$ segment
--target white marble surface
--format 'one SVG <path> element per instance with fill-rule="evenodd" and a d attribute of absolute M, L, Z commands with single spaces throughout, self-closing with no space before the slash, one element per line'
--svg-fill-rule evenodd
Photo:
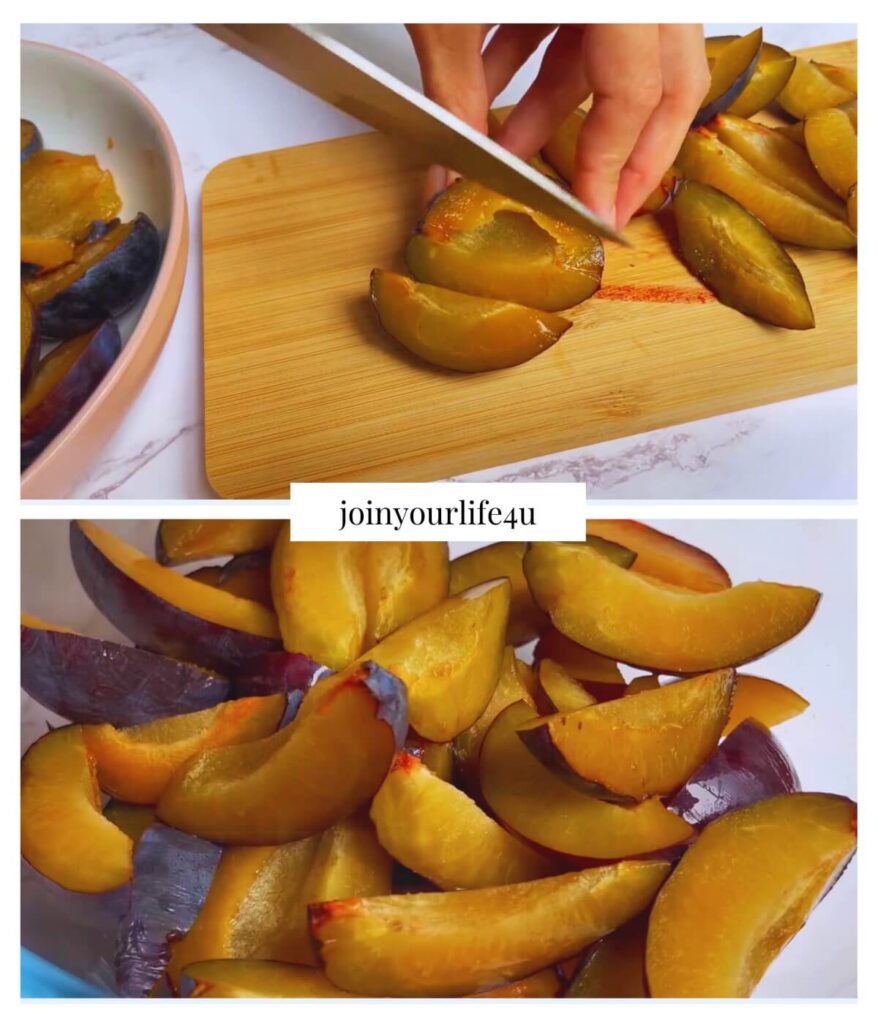
<path fill-rule="evenodd" d="M 192 223 L 188 276 L 176 321 L 156 369 L 117 432 L 71 493 L 76 498 L 214 498 L 204 473 L 200 304 L 200 190 L 205 174 L 219 162 L 238 155 L 350 134 L 362 126 L 188 25 L 25 25 L 21 36 L 73 49 L 106 63 L 128 77 L 156 104 L 177 142 L 183 166 Z M 856 495 L 856 390 L 849 388 L 651 432 L 505 467 L 487 467 L 471 479 L 586 479 L 592 499 L 816 499 L 853 499 Z M 338 26 L 332 31 L 410 81 L 416 81 L 416 68 L 402 28 L 386 26 Z M 853 37 L 854 25 L 770 25 L 766 37 L 791 48 Z M 512 101 L 525 84 L 532 65 L 514 81 L 502 100 Z M 743 30 L 742 26 L 709 25 L 709 34 Z"/>
<path fill-rule="evenodd" d="M 850 520 L 746 521 L 653 521 L 653 525 L 713 553 L 726 567 L 735 583 L 759 578 L 815 587 L 824 595 L 811 623 L 800 635 L 747 668 L 752 672 L 789 684 L 811 702 L 806 713 L 777 727 L 777 735 L 796 766 L 804 789 L 857 796 L 856 581 L 856 524 Z M 762 997 L 855 997 L 857 989 L 856 954 L 857 881 L 855 860 L 809 922 L 769 970 L 755 994 Z M 29 613 L 89 635 L 125 640 L 91 604 L 78 583 L 69 554 L 67 521 L 23 521 L 22 526 L 22 608 Z M 21 741 L 25 747 L 45 731 L 47 722 L 60 722 L 22 692 Z M 130 520 L 101 523 L 147 553 L 153 549 L 155 521 Z M 73 964 L 66 959 L 78 951 L 66 949 L 60 962 L 82 972 L 82 956 Z M 479 545 L 452 544 L 453 556 Z M 26 901 L 24 915 L 35 911 Z M 625 669 L 629 678 L 638 671 Z"/>

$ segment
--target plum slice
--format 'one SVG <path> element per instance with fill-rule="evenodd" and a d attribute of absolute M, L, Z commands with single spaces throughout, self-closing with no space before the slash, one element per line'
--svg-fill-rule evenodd
<path fill-rule="evenodd" d="M 766 108 L 777 96 L 789 80 L 795 65 L 795 58 L 779 46 L 763 41 L 756 67 L 744 88 L 733 102 L 724 109 L 726 113 L 746 118 Z M 714 60 L 719 52 L 736 38 L 732 36 L 718 36 L 704 40 L 708 61 Z"/>
<path fill-rule="evenodd" d="M 548 766 L 557 768 L 585 791 L 603 799 L 634 802 L 656 795 L 666 796 L 675 792 L 710 755 L 718 743 L 729 715 L 734 685 L 734 672 L 726 670 L 686 679 L 670 685 L 577 710 L 539 718 L 520 727 L 519 736 L 528 748 Z"/>
<path fill-rule="evenodd" d="M 316 834 L 352 812 L 376 792 L 407 733 L 406 687 L 393 675 L 371 662 L 321 681 L 309 690 L 293 722 L 266 739 L 203 751 L 183 766 L 162 794 L 156 813 L 164 822 L 218 842 L 240 844 L 282 843 Z M 295 800 L 290 797 L 291 778 L 295 780 Z"/>
<path fill-rule="evenodd" d="M 405 348 L 428 363 L 447 369 L 463 372 L 480 372 L 512 367 L 528 361 L 554 345 L 573 323 L 555 313 L 534 309 L 511 302 L 473 296 L 427 284 L 422 284 L 388 271 L 374 270 L 371 279 L 371 297 L 383 329 Z"/>
<path fill-rule="evenodd" d="M 516 657 L 514 649 L 508 645 L 504 650 L 498 679 L 487 706 L 477 720 L 467 729 L 458 734 L 453 741 L 452 748 L 457 770 L 466 789 L 472 794 L 478 793 L 479 755 L 485 734 L 498 715 L 511 704 L 522 701 L 536 714 L 536 685 L 531 668 Z"/>
<path fill-rule="evenodd" d="M 548 626 L 548 620 L 532 600 L 523 571 L 522 562 L 526 546 L 525 542 L 499 542 L 473 550 L 458 557 L 451 564 L 450 594 L 455 594 L 483 582 L 502 577 L 509 578 L 512 590 L 506 642 L 514 646 L 521 646 L 538 637 Z M 621 565 L 630 565 L 634 558 L 633 553 L 617 544 L 593 537 L 589 542 L 598 546 L 609 557 Z"/>
<path fill-rule="evenodd" d="M 103 815 L 94 764 L 86 748 L 81 726 L 72 725 L 46 733 L 28 749 L 21 763 L 21 853 L 37 871 L 64 888 L 83 893 L 102 893 L 119 887 L 131 880 L 133 841 Z"/>
<path fill-rule="evenodd" d="M 26 468 L 68 424 L 85 404 L 118 357 L 121 347 L 119 331 L 114 321 L 108 320 L 92 331 L 56 347 L 40 361 L 22 398 L 21 407 L 21 468 Z"/>
<path fill-rule="evenodd" d="M 523 701 L 511 705 L 498 715 L 483 741 L 480 759 L 480 785 L 485 801 L 501 822 L 530 841 L 554 852 L 594 859 L 612 859 L 637 856 L 686 842 L 692 835 L 692 828 L 678 816 L 665 809 L 657 797 L 632 806 L 603 801 L 572 787 L 538 760 L 521 742 L 517 730 L 533 720 L 533 712 Z"/>
<path fill-rule="evenodd" d="M 764 726 L 770 728 L 802 713 L 809 707 L 809 702 L 791 688 L 765 678 L 743 674 L 737 674 L 734 696 L 731 711 L 723 734 L 728 734 L 742 722 L 749 718 L 754 718 Z"/>
<path fill-rule="evenodd" d="M 251 999 L 288 998 L 356 998 L 352 994 L 339 989 L 328 980 L 323 972 L 315 968 L 264 960 L 245 960 L 215 959 L 187 965 L 183 973 L 183 995 L 192 998 L 246 998 Z"/>
<path fill-rule="evenodd" d="M 778 184 L 835 217 L 845 218 L 844 205 L 817 173 L 804 150 L 791 139 L 761 124 L 727 114 L 716 116 L 711 126 L 721 142 L 733 149 L 759 172 Z M 841 116 L 850 127 L 846 117 Z"/>
<path fill-rule="evenodd" d="M 156 227 L 146 214 L 139 213 L 133 221 L 116 224 L 100 237 L 77 246 L 72 261 L 25 282 L 29 298 L 40 310 L 41 325 L 45 339 L 66 340 L 90 331 L 106 320 L 119 317 L 139 300 L 151 283 L 160 261 L 162 243 Z"/>
<path fill-rule="evenodd" d="M 804 127 L 804 134 L 807 153 L 822 180 L 840 197 L 846 199 L 851 189 L 857 182 L 857 135 L 848 117 L 840 110 L 826 109 L 817 112 L 807 118 Z"/>
<path fill-rule="evenodd" d="M 36 153 L 42 150 L 43 146 L 43 142 L 41 134 L 36 124 L 28 119 L 20 118 L 20 160 L 23 162 Z"/>
<path fill-rule="evenodd" d="M 193 962 L 221 958 L 275 960 L 318 966 L 308 930 L 307 905 L 329 899 L 388 894 L 391 888 L 392 860 L 379 844 L 373 827 L 364 815 L 358 814 L 340 822 L 322 834 L 279 846 L 226 848 L 204 904 L 187 934 L 173 948 L 167 974 L 172 988 L 179 991 L 182 971 Z"/>
<path fill-rule="evenodd" d="M 625 681 L 616 661 L 602 656 L 578 644 L 551 626 L 541 635 L 534 652 L 535 661 L 550 659 L 558 663 L 567 673 L 585 684 L 586 688 L 599 700 L 622 696 L 625 691 Z"/>
<path fill-rule="evenodd" d="M 623 546 L 634 553 L 633 570 L 666 582 L 703 592 L 725 589 L 731 585 L 728 573 L 713 556 L 696 547 L 647 525 L 633 520 L 588 519 L 587 526 L 589 541 L 594 542 L 597 537 Z"/>
<path fill-rule="evenodd" d="M 222 852 L 216 845 L 156 823 L 145 829 L 134 853 L 134 871 L 128 906 L 118 925 L 116 942 L 115 971 L 118 994 L 131 997 L 143 997 L 151 995 L 165 973 L 173 940 L 189 929 L 205 898 Z"/>
<path fill-rule="evenodd" d="M 301 654 L 278 651 L 263 654 L 248 662 L 244 670 L 235 678 L 234 691 L 236 696 L 263 696 L 275 693 L 283 693 L 289 696 L 297 692 L 302 694 L 320 679 L 333 673 L 327 666 L 320 665 Z"/>
<path fill-rule="evenodd" d="M 412 728 L 422 737 L 439 743 L 450 740 L 471 726 L 485 710 L 500 674 L 510 599 L 510 585 L 507 579 L 495 579 L 471 588 L 442 602 L 434 608 L 401 627 L 363 655 L 359 663 L 370 661 L 386 667 L 403 681 L 407 689 L 409 717 Z"/>
<path fill-rule="evenodd" d="M 565 995 L 569 998 L 648 998 L 645 976 L 645 955 L 648 919 L 648 914 L 643 914 L 624 925 L 616 931 L 600 939 L 587 949 Z"/>
<path fill-rule="evenodd" d="M 22 614 L 21 631 L 21 685 L 26 692 L 46 708 L 76 723 L 109 723 L 115 726 L 136 725 L 173 714 L 193 712 L 214 706 L 229 697 L 231 685 L 229 680 L 213 671 L 137 648 L 84 636 Z"/>
<path fill-rule="evenodd" d="M 413 619 L 435 607 L 449 596 L 450 567 L 447 542 L 396 542 L 386 541 L 365 543 L 364 568 L 366 623 L 364 646 L 368 648 Z"/>
<path fill-rule="evenodd" d="M 101 789 L 113 796 L 129 803 L 151 805 L 156 803 L 173 775 L 183 764 L 203 750 L 262 739 L 276 731 L 286 708 L 286 701 L 282 693 L 265 697 L 249 697 L 222 703 L 208 709 L 154 720 L 145 724 L 122 728 L 107 724 L 83 726 L 83 735 L 89 753 L 94 760 Z"/>
<path fill-rule="evenodd" d="M 822 595 L 813 589 L 760 581 L 745 583 L 710 594 L 688 592 L 622 569 L 583 544 L 532 543 L 525 558 L 525 572 L 537 603 L 548 612 L 556 628 L 588 648 L 631 665 L 655 671 L 677 674 L 705 672 L 746 663 L 792 638 L 808 624 Z"/>
<path fill-rule="evenodd" d="M 405 261 L 416 280 L 473 295 L 513 302 L 543 310 L 559 311 L 587 300 L 599 287 L 603 269 L 603 248 L 599 237 L 546 216 L 473 181 L 460 179 L 436 198 L 406 246 Z"/>
<path fill-rule="evenodd" d="M 162 520 L 157 528 L 156 541 L 156 559 L 163 565 L 174 565 L 222 556 L 233 556 L 270 549 L 285 521 L 279 520 L 234 520 Z"/>
<path fill-rule="evenodd" d="M 39 362 L 40 350 L 39 321 L 36 311 L 22 287 L 20 291 L 20 306 L 21 310 L 20 329 L 20 364 L 21 392 L 24 394 L 35 372 Z"/>
<path fill-rule="evenodd" d="M 233 674 L 242 669 L 249 660 L 265 652 L 280 649 L 280 637 L 275 614 L 260 603 L 239 598 L 165 568 L 109 532 L 87 521 L 72 521 L 70 529 L 70 542 L 73 565 L 85 592 L 107 619 L 134 642 L 150 650 Z"/>
<path fill-rule="evenodd" d="M 589 692 L 587 688 L 566 671 L 561 665 L 550 659 L 543 659 L 538 662 L 537 673 L 538 685 L 537 704 L 541 714 L 550 715 L 559 712 L 573 712 L 597 703 L 597 699 Z"/>
<path fill-rule="evenodd" d="M 682 183 L 674 202 L 673 207 L 682 257 L 690 271 L 708 286 L 725 305 L 779 327 L 802 330 L 814 328 L 814 315 L 801 274 L 792 259 L 762 224 L 741 205 L 720 191 L 692 181 Z"/>
<path fill-rule="evenodd" d="M 403 751 L 396 758 L 387 777 L 372 801 L 370 814 L 382 846 L 400 863 L 445 890 L 483 888 L 539 878 L 554 872 L 551 861 L 508 832 L 482 810 L 463 792 L 434 775 L 417 757 Z"/>
<path fill-rule="evenodd" d="M 727 813 L 774 796 L 799 791 L 800 785 L 796 771 L 786 753 L 767 727 L 754 720 L 744 720 L 728 735 L 710 757 L 666 805 L 691 825 L 700 827 Z"/>
<path fill-rule="evenodd" d="M 809 202 L 759 172 L 750 163 L 706 129 L 688 133 L 678 156 L 678 164 L 684 177 L 718 190 L 737 202 L 761 221 L 767 231 L 779 241 L 820 249 L 840 249 L 853 248 L 857 240 L 846 223 Z M 765 245 L 752 236 L 748 244 L 759 251 L 760 262 Z"/>
<path fill-rule="evenodd" d="M 452 996 L 469 994 L 526 976 L 568 957 L 645 909 L 668 874 L 670 865 L 661 861 L 626 862 L 538 880 L 471 891 L 411 894 L 335 901 L 310 907 L 311 930 L 330 981 L 350 991 L 372 996 Z"/>
<path fill-rule="evenodd" d="M 844 797 L 815 793 L 795 793 L 777 796 L 727 814 L 708 825 L 684 855 L 673 875 L 661 890 L 650 915 L 646 956 L 647 980 L 653 998 L 737 998 L 749 996 L 771 963 L 806 921 L 812 909 L 843 870 L 856 848 L 856 804 Z"/>
<path fill-rule="evenodd" d="M 758 28 L 745 36 L 733 38 L 714 53 L 711 63 L 711 78 L 710 85 L 693 122 L 693 126 L 698 126 L 708 121 L 718 113 L 728 108 L 741 94 L 753 76 L 759 62 L 762 46 L 762 29 Z"/>
<path fill-rule="evenodd" d="M 777 101 L 784 110 L 796 119 L 803 120 L 819 110 L 837 106 L 855 99 L 855 94 L 835 82 L 815 63 L 799 56 L 796 60 L 794 69 L 788 81 L 777 97 Z"/>

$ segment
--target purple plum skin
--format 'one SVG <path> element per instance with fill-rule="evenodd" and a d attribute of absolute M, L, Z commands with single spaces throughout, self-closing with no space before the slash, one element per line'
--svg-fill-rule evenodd
<path fill-rule="evenodd" d="M 75 723 L 109 723 L 117 727 L 138 725 L 158 718 L 204 710 L 230 698 L 231 682 L 212 670 L 137 648 L 76 634 L 21 626 L 21 686 L 28 694 L 45 708 Z"/>
<path fill-rule="evenodd" d="M 236 678 L 234 690 L 237 697 L 254 696 L 265 696 L 277 693 L 289 694 L 294 691 L 304 692 L 318 680 L 332 673 L 330 669 L 315 662 L 303 654 L 275 651 L 260 655 L 247 664 Z"/>
<path fill-rule="evenodd" d="M 70 548 L 76 574 L 88 597 L 110 622 L 134 643 L 148 650 L 211 668 L 229 675 L 237 675 L 257 656 L 281 649 L 280 641 L 216 624 L 175 606 L 159 597 L 115 567 L 85 535 L 74 520 L 70 523 Z"/>

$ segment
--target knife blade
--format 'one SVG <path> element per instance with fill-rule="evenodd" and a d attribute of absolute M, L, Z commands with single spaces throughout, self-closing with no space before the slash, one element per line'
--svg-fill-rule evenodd
<path fill-rule="evenodd" d="M 404 142 L 422 155 L 424 162 L 446 166 L 547 215 L 620 242 L 626 241 L 618 232 L 567 191 L 528 164 L 360 54 L 318 30 L 289 24 L 200 24 L 200 28 L 358 120 Z"/>

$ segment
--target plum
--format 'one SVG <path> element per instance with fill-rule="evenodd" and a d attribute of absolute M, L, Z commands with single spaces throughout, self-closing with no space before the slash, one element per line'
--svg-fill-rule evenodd
<path fill-rule="evenodd" d="M 385 331 L 405 348 L 428 363 L 447 369 L 470 373 L 509 368 L 530 360 L 555 344 L 573 324 L 555 313 L 545 312 L 510 302 L 473 296 L 427 284 L 421 284 L 389 271 L 373 270 L 371 280 L 371 297 L 381 324 Z"/>
<path fill-rule="evenodd" d="M 769 797 L 799 791 L 800 785 L 796 771 L 784 750 L 768 728 L 752 719 L 747 719 L 737 726 L 666 805 L 691 825 L 700 827 L 727 813 Z"/>
<path fill-rule="evenodd" d="M 795 58 L 781 47 L 763 41 L 756 67 L 744 88 L 733 102 L 725 108 L 725 113 L 747 118 L 764 109 L 774 100 L 789 80 L 795 65 Z M 705 39 L 706 53 L 709 61 L 715 59 L 719 52 L 736 38 L 732 36 L 718 36 Z"/>
<path fill-rule="evenodd" d="M 189 930 L 206 897 L 221 856 L 221 847 L 158 823 L 146 828 L 134 853 L 134 869 L 128 906 L 118 925 L 115 964 L 117 990 L 120 995 L 131 997 L 147 997 L 162 979 L 170 958 L 171 940 Z"/>
<path fill-rule="evenodd" d="M 405 259 L 409 269 L 417 281 L 473 295 L 514 302 L 543 310 L 556 311 L 577 305 L 590 297 L 600 285 L 603 268 L 603 248 L 599 237 L 544 215 L 492 191 L 474 181 L 460 179 L 436 197 L 406 247 Z"/>
<path fill-rule="evenodd" d="M 807 153 L 821 178 L 839 197 L 846 200 L 858 177 L 857 135 L 848 117 L 841 110 L 825 109 L 812 114 L 805 120 L 804 134 Z M 842 208 L 840 216 L 845 216 Z"/>
<path fill-rule="evenodd" d="M 109 318 L 117 318 L 133 306 L 150 286 L 160 260 L 162 244 L 157 228 L 146 214 L 140 212 L 134 220 L 117 225 L 100 238 L 78 247 L 72 261 L 24 283 L 30 300 L 40 309 L 41 326 L 46 340 L 64 341 L 88 332 Z"/>
<path fill-rule="evenodd" d="M 141 724 L 157 718 L 203 710 L 229 698 L 231 682 L 217 672 L 141 649 L 78 634 L 23 616 L 21 630 L 21 687 L 45 708 L 73 722 L 84 723 L 108 723 L 119 727 Z"/>
<path fill-rule="evenodd" d="M 612 701 L 535 719 L 518 730 L 519 737 L 540 760 L 564 773 L 564 778 L 595 797 L 623 802 L 638 802 L 655 795 L 670 796 L 715 749 L 729 715 L 734 685 L 734 671 L 723 670 Z"/>
<path fill-rule="evenodd" d="M 785 86 L 777 96 L 777 101 L 784 110 L 796 119 L 803 120 L 819 110 L 839 106 L 854 99 L 856 94 L 833 81 L 817 64 L 802 57 L 798 57 L 793 71 Z"/>
<path fill-rule="evenodd" d="M 283 520 L 250 520 L 203 519 L 199 520 L 161 520 L 157 528 L 155 545 L 157 561 L 163 565 L 175 565 L 223 556 L 233 556 L 270 549 L 279 531 L 284 524 Z"/>
<path fill-rule="evenodd" d="M 716 52 L 712 60 L 710 85 L 693 122 L 694 127 L 704 124 L 718 113 L 727 109 L 741 94 L 753 76 L 759 62 L 762 46 L 762 29 L 758 28 L 745 36 L 734 38 Z"/>
<path fill-rule="evenodd" d="M 750 661 L 792 638 L 808 624 L 822 596 L 814 589 L 759 581 L 746 583 L 709 594 L 688 592 L 620 568 L 584 544 L 535 542 L 530 545 L 524 561 L 525 573 L 537 604 L 548 610 L 555 627 L 585 647 L 633 666 L 671 674 L 688 674 L 735 666 Z"/>
<path fill-rule="evenodd" d="M 279 651 L 275 651 L 262 654 L 247 662 L 244 668 L 235 678 L 234 689 L 236 696 L 262 696 L 275 693 L 291 694 L 295 692 L 303 693 L 319 680 L 332 673 L 331 669 L 314 661 L 302 654 Z"/>
<path fill-rule="evenodd" d="M 589 692 L 586 686 L 571 675 L 559 663 L 547 658 L 537 662 L 537 676 L 538 682 L 537 705 L 542 715 L 550 715 L 560 712 L 572 712 L 597 703 L 597 698 Z"/>
<path fill-rule="evenodd" d="M 259 603 L 242 599 L 180 575 L 143 556 L 139 551 L 92 523 L 71 521 L 70 544 L 74 567 L 83 588 L 96 606 L 117 628 L 134 642 L 153 651 L 204 665 L 227 674 L 235 674 L 254 657 L 281 647 L 275 614 Z"/>
<path fill-rule="evenodd" d="M 719 190 L 688 180 L 682 184 L 674 201 L 673 208 L 682 257 L 690 271 L 710 288 L 724 304 L 771 324 L 789 329 L 803 330 L 815 327 L 814 315 L 801 273 L 784 249 L 757 219 L 742 206 Z"/>
<path fill-rule="evenodd" d="M 21 411 L 21 466 L 25 469 L 70 422 L 88 400 L 117 358 L 121 349 L 121 341 L 118 328 L 113 320 L 108 320 L 90 332 L 56 347 L 38 365 L 22 398 Z"/>
<path fill-rule="evenodd" d="M 586 950 L 566 993 L 566 998 L 644 998 L 648 996 L 645 978 L 645 955 L 648 921 L 648 915 L 644 914 L 627 923 L 611 934 L 600 939 Z"/>

